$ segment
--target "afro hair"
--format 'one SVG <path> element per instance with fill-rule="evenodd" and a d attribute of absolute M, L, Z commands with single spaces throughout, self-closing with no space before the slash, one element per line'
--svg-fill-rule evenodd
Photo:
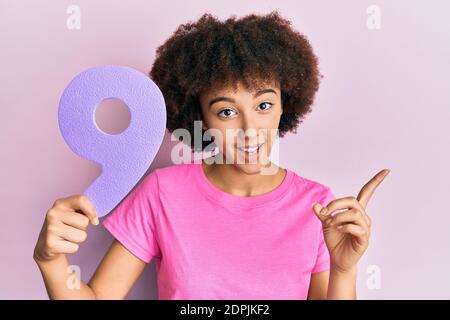
<path fill-rule="evenodd" d="M 266 15 L 250 14 L 238 19 L 234 15 L 223 22 L 208 13 L 203 14 L 198 21 L 181 24 L 167 41 L 157 48 L 155 60 L 149 75 L 161 90 L 165 99 L 167 111 L 167 129 L 171 132 L 179 128 L 187 129 L 194 137 L 194 121 L 202 120 L 199 98 L 199 94 L 214 87 L 232 85 L 235 89 L 238 81 L 251 91 L 264 83 L 275 80 L 280 86 L 283 111 L 279 124 L 278 133 L 281 138 L 290 131 L 295 133 L 305 114 L 309 113 L 322 76 L 318 67 L 318 59 L 306 37 L 292 28 L 290 21 L 283 18 L 276 10 Z M 202 148 L 209 144 L 203 141 Z"/>

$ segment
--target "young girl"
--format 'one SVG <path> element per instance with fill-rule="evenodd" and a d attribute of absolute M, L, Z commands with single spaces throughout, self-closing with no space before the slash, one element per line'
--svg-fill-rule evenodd
<path fill-rule="evenodd" d="M 207 13 L 194 23 L 182 24 L 167 42 L 160 47 L 150 75 L 163 92 L 166 101 L 168 130 L 184 129 L 194 137 L 196 121 L 201 121 L 201 133 L 210 133 L 218 150 L 216 154 L 199 162 L 184 163 L 158 169 L 146 176 L 138 185 L 102 223 L 116 238 L 89 282 L 76 291 L 66 286 L 68 261 L 65 254 L 76 252 L 87 236 L 88 222 L 98 225 L 95 209 L 87 197 L 79 195 L 57 200 L 48 212 L 33 255 L 41 271 L 50 299 L 120 299 L 125 297 L 145 267 L 153 258 L 157 259 L 159 299 L 355 299 L 357 263 L 368 246 L 371 222 L 365 210 L 370 197 L 390 170 L 382 170 L 362 188 L 357 197 L 335 198 L 330 188 L 279 166 L 268 160 L 274 141 L 273 130 L 281 137 L 287 132 L 295 131 L 303 116 L 309 112 L 319 85 L 318 61 L 305 37 L 292 29 L 290 23 L 275 11 L 265 16 L 249 15 L 238 20 L 234 17 L 222 22 Z M 207 140 L 200 145 L 182 140 L 196 150 L 204 150 Z"/>

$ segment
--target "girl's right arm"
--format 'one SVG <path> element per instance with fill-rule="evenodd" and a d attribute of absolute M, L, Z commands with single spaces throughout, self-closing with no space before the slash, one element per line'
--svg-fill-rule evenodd
<path fill-rule="evenodd" d="M 48 295 L 50 299 L 123 299 L 127 294 L 146 266 L 145 262 L 135 256 L 116 240 L 114 240 L 88 284 L 82 282 L 73 272 L 66 255 L 78 251 L 80 243 L 84 242 L 87 237 L 87 230 L 89 223 L 97 226 L 99 222 L 94 207 L 88 198 L 83 195 L 75 195 L 70 197 L 56 200 L 53 206 L 47 212 L 45 220 L 34 250 L 33 256 L 42 274 Z"/>

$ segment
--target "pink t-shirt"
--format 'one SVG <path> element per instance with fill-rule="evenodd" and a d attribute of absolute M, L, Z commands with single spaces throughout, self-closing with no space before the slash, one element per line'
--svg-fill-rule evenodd
<path fill-rule="evenodd" d="M 311 208 L 313 201 L 325 205 L 335 198 L 329 187 L 302 177 L 289 170 L 281 184 L 271 192 L 251 197 L 236 196 L 220 190 L 209 181 L 200 163 L 174 165 L 154 170 L 125 198 L 102 223 L 122 245 L 139 258 L 148 263 L 155 256 L 159 299 L 307 299 L 311 273 L 329 270 L 330 258 L 323 236 L 321 224 Z"/>

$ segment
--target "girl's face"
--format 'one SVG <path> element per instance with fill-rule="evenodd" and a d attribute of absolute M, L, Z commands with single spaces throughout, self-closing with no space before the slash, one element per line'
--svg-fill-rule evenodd
<path fill-rule="evenodd" d="M 219 156 L 223 157 L 223 163 L 231 163 L 240 170 L 250 174 L 259 173 L 263 167 L 267 167 L 270 163 L 268 159 L 276 136 L 282 112 L 281 95 L 278 83 L 267 84 L 251 92 L 245 89 L 239 82 L 236 92 L 232 86 L 208 91 L 200 94 L 199 98 L 201 107 L 203 129 L 210 129 L 215 143 L 219 149 Z"/>

